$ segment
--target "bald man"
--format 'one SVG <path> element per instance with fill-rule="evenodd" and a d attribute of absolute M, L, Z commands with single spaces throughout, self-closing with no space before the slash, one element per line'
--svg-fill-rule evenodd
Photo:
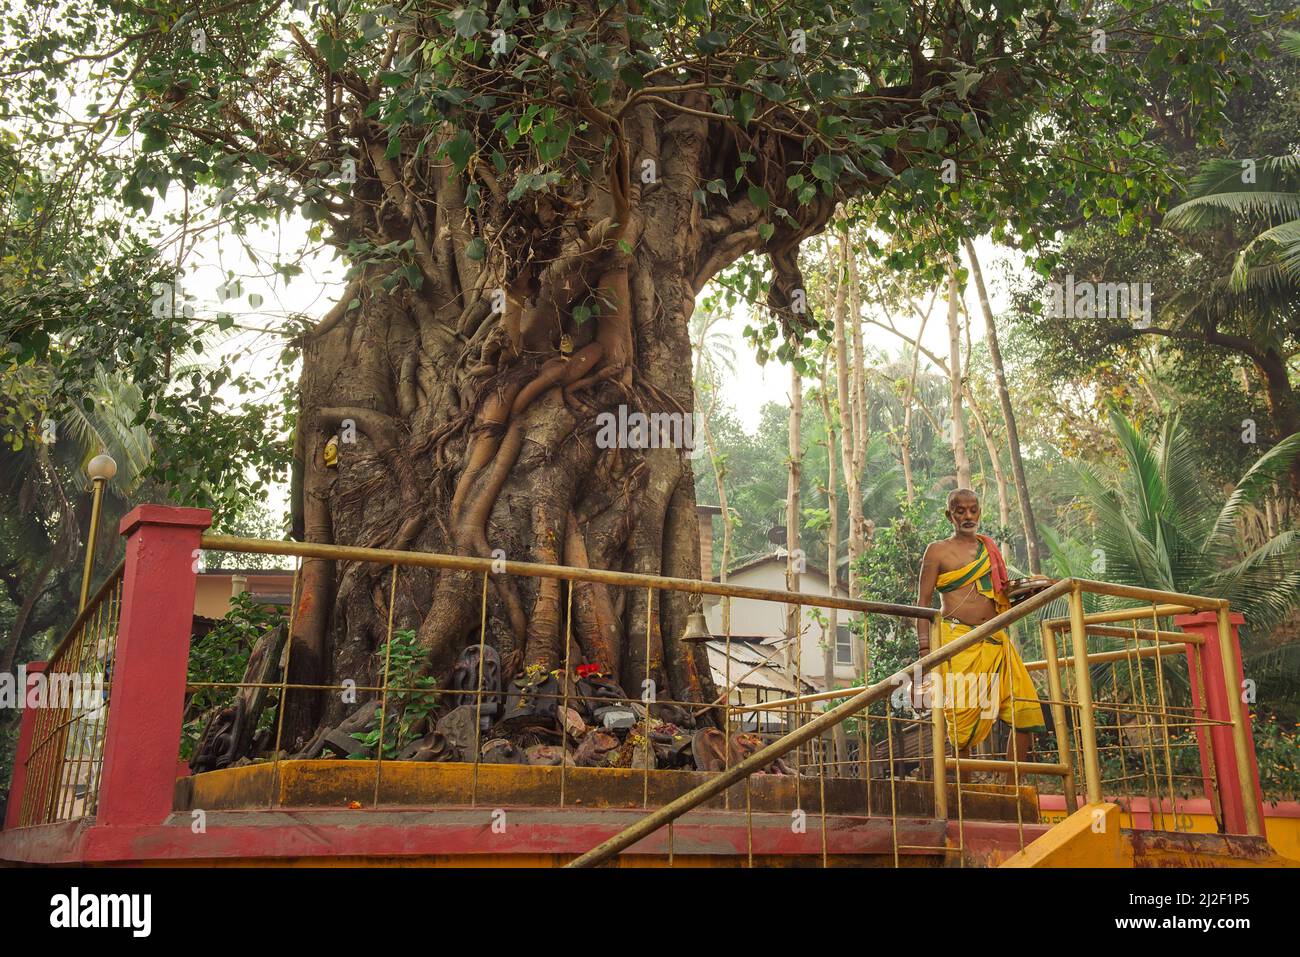
<path fill-rule="evenodd" d="M 1006 630 L 1000 630 L 936 668 L 949 738 L 963 758 L 989 735 L 996 717 L 1015 730 L 1008 743 L 1007 760 L 1028 760 L 1033 733 L 1045 730 L 1044 716 L 1032 681 Z M 1009 608 L 1007 567 L 994 541 L 978 533 L 981 512 L 979 499 L 972 490 L 962 488 L 949 494 L 945 513 L 953 528 L 952 536 L 928 545 L 921 568 L 918 604 L 929 607 L 936 589 L 941 595 L 938 647 L 945 645 Z M 931 650 L 931 621 L 918 618 L 917 625 L 921 656 Z"/>

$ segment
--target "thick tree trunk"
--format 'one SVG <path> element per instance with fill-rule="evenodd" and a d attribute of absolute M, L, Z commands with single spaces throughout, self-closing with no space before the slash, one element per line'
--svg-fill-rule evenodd
<path fill-rule="evenodd" d="M 662 126 L 631 124 L 629 151 L 658 161 L 659 183 L 630 185 L 625 168 L 611 170 L 611 186 L 590 196 L 587 217 L 548 230 L 547 269 L 489 253 L 480 262 L 469 258 L 459 225 L 464 214 L 464 186 L 438 166 L 432 243 L 414 244 L 424 284 L 383 291 L 378 268 L 359 278 L 356 308 L 341 306 L 306 337 L 300 391 L 298 512 L 306 540 L 539 562 L 581 564 L 645 574 L 696 578 L 700 574 L 693 478 L 687 451 L 663 428 L 630 429 L 610 448 L 600 438 L 598 416 L 653 414 L 681 425 L 693 409 L 688 323 L 700 285 L 747 247 L 734 242 L 722 257 L 710 245 L 691 194 L 704 143 L 702 122 L 681 115 Z M 575 588 L 574 634 L 584 660 L 611 674 L 634 697 L 650 678 L 660 700 L 709 701 L 715 697 L 704 647 L 678 642 L 689 608 L 685 594 L 589 585 Z M 304 563 L 290 655 L 290 681 L 296 684 L 374 683 L 382 662 L 375 654 L 387 637 L 386 568 L 311 560 Z M 487 641 L 501 653 L 506 681 L 521 670 L 548 671 L 562 666 L 567 586 L 554 581 L 493 575 L 487 591 Z M 478 574 L 402 569 L 398 583 L 393 628 L 414 630 L 427 656 L 426 670 L 443 683 L 461 649 L 478 641 L 483 579 Z M 392 165 L 373 149 L 357 185 L 357 218 L 393 234 L 420 218 Z M 299 747 L 321 726 L 335 724 L 353 707 L 335 693 L 302 690 L 288 695 L 284 747 Z M 325 465 L 324 446 L 338 436 L 338 466 Z M 574 315 L 583 302 L 594 318 Z"/>

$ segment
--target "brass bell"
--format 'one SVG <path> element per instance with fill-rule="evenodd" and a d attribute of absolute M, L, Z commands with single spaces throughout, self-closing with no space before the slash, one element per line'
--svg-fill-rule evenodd
<path fill-rule="evenodd" d="M 712 636 L 703 612 L 697 610 L 688 616 L 686 627 L 681 639 L 684 642 L 699 642 L 711 640 Z"/>

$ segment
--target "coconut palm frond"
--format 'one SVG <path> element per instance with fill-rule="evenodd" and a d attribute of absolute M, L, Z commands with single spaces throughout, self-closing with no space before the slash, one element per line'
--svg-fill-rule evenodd
<path fill-rule="evenodd" d="M 1201 465 L 1195 447 L 1187 439 L 1186 433 L 1178 427 L 1176 418 L 1170 417 L 1163 426 L 1159 442 L 1159 458 L 1162 464 L 1162 478 L 1167 490 L 1168 507 L 1162 514 L 1177 531 L 1180 539 L 1189 543 L 1203 542 L 1211 529 L 1209 519 L 1209 502 L 1201 475 Z"/>
<path fill-rule="evenodd" d="M 1116 408 L 1112 406 L 1110 410 L 1111 423 L 1122 452 L 1127 460 L 1127 484 L 1137 510 L 1133 513 L 1137 526 L 1152 529 L 1156 519 L 1163 511 L 1167 496 L 1166 489 L 1162 477 L 1163 470 L 1157 451 L 1145 438 L 1135 424 Z"/>
<path fill-rule="evenodd" d="M 1088 545 L 1071 537 L 1065 536 L 1049 526 L 1040 526 L 1040 534 L 1047 547 L 1050 567 L 1054 577 L 1063 578 L 1071 577 L 1086 578 L 1096 574 L 1093 570 L 1094 557 Z"/>
<path fill-rule="evenodd" d="M 1293 538 L 1287 544 L 1275 546 L 1270 542 L 1233 566 L 1206 578 L 1200 586 L 1206 593 L 1230 598 L 1234 608 L 1245 614 L 1252 630 L 1265 634 L 1289 616 L 1300 604 L 1300 573 L 1296 568 L 1300 553 Z"/>
<path fill-rule="evenodd" d="M 1257 697 L 1271 703 L 1300 701 L 1300 640 L 1293 640 L 1281 645 L 1268 647 L 1243 656 L 1243 670 L 1256 684 Z"/>
<path fill-rule="evenodd" d="M 1271 489 L 1300 451 L 1300 434 L 1277 444 L 1244 475 L 1222 506 L 1218 506 L 1189 452 L 1186 434 L 1176 423 L 1166 423 L 1153 444 L 1125 417 L 1115 413 L 1112 418 L 1128 472 L 1123 482 L 1109 482 L 1085 465 L 1066 463 L 1076 489 L 1096 517 L 1099 541 L 1106 551 L 1106 578 L 1117 582 L 1225 598 L 1245 614 L 1252 634 L 1265 634 L 1300 608 L 1300 539 L 1295 532 L 1284 532 L 1243 556 L 1237 524 L 1248 508 Z"/>
<path fill-rule="evenodd" d="M 1267 229 L 1256 236 L 1241 249 L 1235 260 L 1231 276 L 1232 287 L 1240 292 L 1246 290 L 1252 279 L 1250 272 L 1252 266 L 1263 254 L 1270 257 L 1264 261 L 1275 266 L 1278 274 L 1286 283 L 1292 284 L 1300 280 L 1300 219 L 1295 219 Z"/>
<path fill-rule="evenodd" d="M 1212 526 L 1212 530 L 1203 547 L 1210 548 L 1235 531 L 1236 523 L 1244 507 L 1258 501 L 1290 468 L 1300 451 L 1300 432 L 1282 440 L 1257 460 L 1239 481 L 1221 509 Z"/>
<path fill-rule="evenodd" d="M 1236 188 L 1241 185 L 1242 164 L 1240 160 L 1229 158 L 1219 158 L 1206 161 L 1190 179 L 1187 185 L 1188 197 L 1200 197 Z M 1168 213 L 1164 222 L 1177 226 L 1177 215 L 1174 223 L 1170 223 Z M 1174 207 L 1171 213 L 1185 204 Z"/>
<path fill-rule="evenodd" d="M 1227 219 L 1237 219 L 1274 221 L 1300 219 L 1300 194 L 1290 191 L 1259 189 L 1212 193 L 1191 198 L 1169 210 L 1164 221 L 1167 226 L 1176 229 L 1197 228 Z"/>

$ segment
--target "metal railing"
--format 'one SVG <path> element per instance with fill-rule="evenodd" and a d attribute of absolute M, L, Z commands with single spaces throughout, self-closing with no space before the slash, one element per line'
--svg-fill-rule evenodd
<path fill-rule="evenodd" d="M 124 563 L 117 566 L 93 595 L 51 655 L 29 694 L 41 696 L 34 726 L 18 820 L 20 827 L 94 817 L 104 757 L 104 736 L 108 713 L 123 588 Z"/>
<path fill-rule="evenodd" d="M 581 747 L 566 725 L 572 709 L 617 704 L 635 711 L 636 720 L 613 763 L 642 773 L 641 806 L 650 812 L 650 774 L 670 765 L 658 744 L 684 730 L 668 718 L 685 714 L 696 718 L 713 709 L 723 729 L 719 771 L 704 784 L 662 805 L 636 825 L 575 860 L 577 867 L 598 863 L 664 826 L 669 829 L 668 848 L 672 859 L 672 822 L 685 812 L 721 795 L 724 807 L 732 807 L 731 786 L 744 781 L 748 842 L 753 848 L 750 776 L 777 769 L 792 771 L 794 809 L 808 797 L 823 815 L 822 861 L 826 860 L 827 779 L 847 776 L 863 781 L 865 810 L 873 808 L 872 788 L 888 789 L 894 861 L 907 852 L 953 853 L 964 862 L 968 794 L 999 792 L 1011 799 L 1021 848 L 1027 843 L 1020 785 L 1030 777 L 1058 782 L 1070 810 L 1077 808 L 1076 779 L 1081 768 L 1089 802 L 1100 800 L 1103 790 L 1173 800 L 1177 781 L 1215 779 L 1213 770 L 1196 775 L 1175 770 L 1174 751 L 1189 747 L 1173 733 L 1215 725 L 1201 707 L 1175 707 L 1166 700 L 1164 659 L 1203 640 L 1165 627 L 1169 615 L 1198 610 L 1214 610 L 1226 627 L 1227 605 L 1221 600 L 1083 580 L 1063 580 L 869 687 L 831 690 L 754 704 L 733 700 L 746 674 L 732 675 L 731 633 L 717 636 L 726 644 L 724 690 L 713 703 L 649 696 L 585 696 L 572 680 L 581 653 L 574 636 L 573 588 L 569 588 L 561 620 L 561 654 L 552 674 L 566 677 L 550 691 L 535 690 L 532 699 L 552 701 L 557 713 L 560 806 L 567 801 L 566 776 Z M 457 754 L 473 765 L 468 803 L 478 804 L 480 772 L 496 721 L 483 719 L 486 707 L 497 717 L 510 689 L 484 686 L 483 664 L 492 581 L 517 576 L 588 583 L 625 592 L 622 611 L 635 591 L 642 593 L 645 636 L 641 662 L 662 662 L 663 638 L 654 627 L 657 593 L 678 592 L 907 618 L 937 618 L 932 608 L 576 567 L 304 543 L 260 541 L 206 533 L 203 548 L 388 565 L 388 622 L 379 681 L 350 689 L 377 698 L 381 717 L 395 695 L 401 704 L 415 701 L 474 705 L 473 739 Z M 962 651 L 1035 615 L 1044 658 L 1026 665 L 1047 680 L 1036 698 L 1052 714 L 1053 735 L 1041 737 L 1038 748 L 1009 762 L 952 750 L 943 700 L 926 715 L 907 718 L 885 700 L 912 674 L 926 675 Z M 450 689 L 393 682 L 391 654 L 399 570 L 406 566 L 481 574 L 477 687 Z M 898 727 L 910 727 L 930 748 L 916 762 L 918 775 L 931 787 L 934 818 L 957 818 L 957 847 L 909 844 L 898 839 Z M 391 760 L 388 719 L 380 718 L 370 747 L 357 750 L 374 755 L 373 802 L 381 804 L 383 765 Z M 744 714 L 779 713 L 784 734 L 736 734 Z M 1084 613 L 1085 593 L 1149 605 Z M 287 659 L 277 693 L 343 691 L 341 684 L 296 685 L 289 682 Z M 1007 777 L 1011 789 L 966 782 L 969 776 L 992 773 Z M 1069 631 L 1072 655 L 1057 655 L 1056 635 Z M 1089 653 L 1089 636 L 1125 645 Z M 270 763 L 282 760 L 282 709 Z M 803 680 L 798 652 L 788 656 L 796 688 Z M 834 735 L 835 728 L 860 715 L 854 734 Z M 1045 617 L 1054 601 L 1070 607 L 1067 617 Z M 827 701 L 842 702 L 825 712 L 814 709 Z M 1233 735 L 1244 735 L 1244 720 L 1236 720 Z"/>
<path fill-rule="evenodd" d="M 292 556 L 302 560 L 314 559 L 373 564 L 392 569 L 386 577 L 386 633 L 377 646 L 376 682 L 302 684 L 289 681 L 293 650 L 291 642 L 280 669 L 280 681 L 261 683 L 277 699 L 274 738 L 267 741 L 274 781 L 285 750 L 282 700 L 293 694 L 356 693 L 358 702 L 377 699 L 379 716 L 366 744 L 357 733 L 357 755 L 374 758 L 372 802 L 381 803 L 383 767 L 408 740 L 393 741 L 391 721 L 401 707 L 418 704 L 424 712 L 471 703 L 473 707 L 472 742 L 462 742 L 457 756 L 473 766 L 469 804 L 478 804 L 480 772 L 494 724 L 516 689 L 485 686 L 484 666 L 489 607 L 494 583 L 516 576 L 592 584 L 610 590 L 612 606 L 626 608 L 636 599 L 645 624 L 636 677 L 662 672 L 663 638 L 657 625 L 664 606 L 659 592 L 720 596 L 723 600 L 746 599 L 891 616 L 934 618 L 935 609 L 892 603 L 792 593 L 778 590 L 578 567 L 495 560 L 440 554 L 242 538 L 204 533 L 200 543 L 207 550 Z M 691 700 L 643 690 L 641 695 L 584 694 L 575 678 L 583 651 L 574 635 L 573 588 L 566 592 L 561 625 L 560 655 L 549 675 L 558 679 L 553 690 L 534 690 L 527 697 L 554 704 L 558 728 L 559 805 L 567 803 L 569 770 L 583 757 L 565 722 L 580 708 L 588 721 L 597 707 L 621 706 L 635 713 L 636 721 L 609 764 L 642 772 L 641 807 L 650 807 L 650 775 L 673 761 L 662 752 L 679 750 L 680 735 L 690 736 L 696 721 L 712 711 L 728 731 L 738 730 L 740 707 L 732 701 L 748 673 L 731 674 L 730 634 L 717 636 L 727 647 L 724 688 L 714 701 Z M 477 688 L 431 687 L 427 682 L 409 683 L 409 672 L 394 678 L 393 655 L 399 571 L 404 568 L 477 573 L 479 611 Z M 236 692 L 256 685 L 247 681 L 195 681 L 188 682 L 188 692 Z M 723 740 L 718 754 L 725 768 L 733 764 L 736 735 L 728 733 Z M 812 760 L 792 768 L 797 776 L 815 766 L 820 776 L 836 773 L 824 759 Z M 294 632 L 302 566 L 295 573 L 288 631 Z M 786 722 L 806 720 L 807 714 L 791 713 Z M 394 698 L 398 699 L 389 718 L 383 718 Z M 588 730 L 604 731 L 596 722 Z M 273 791 L 268 803 L 279 800 Z"/>
<path fill-rule="evenodd" d="M 1079 579 L 1062 580 L 882 680 L 856 691 L 849 699 L 573 860 L 571 867 L 591 867 L 607 861 L 733 785 L 886 698 L 916 673 L 928 675 L 963 651 L 1065 596 L 1068 601 L 1069 617 L 1045 619 L 1040 624 L 1045 659 L 1030 666 L 1046 671 L 1049 688 L 1046 703 L 1052 711 L 1059 760 L 1052 762 L 1031 762 L 1014 753 L 1010 761 L 946 757 L 945 705 L 932 707 L 932 777 L 936 817 L 948 817 L 948 770 L 955 771 L 960 856 L 965 848 L 962 808 L 963 771 L 1000 771 L 1009 775 L 1018 791 L 1022 775 L 1061 777 L 1068 811 L 1078 807 L 1074 787 L 1075 768 L 1082 764 L 1088 803 L 1103 801 L 1103 786 L 1145 777 L 1164 809 L 1156 762 L 1145 762 L 1143 775 L 1121 775 L 1121 781 L 1103 779 L 1098 743 L 1098 713 L 1104 711 L 1118 717 L 1126 711 L 1139 714 L 1148 730 L 1158 721 L 1171 811 L 1174 793 L 1168 714 L 1163 673 L 1158 674 L 1152 694 L 1159 697 L 1154 708 L 1147 693 L 1141 663 L 1153 657 L 1159 672 L 1165 654 L 1199 644 L 1200 638 L 1161 629 L 1161 617 L 1201 610 L 1215 611 L 1226 688 L 1239 688 L 1226 601 Z M 1227 695 L 1231 721 L 1210 721 L 1203 698 L 1187 710 L 1183 728 L 1231 725 L 1239 786 L 1244 794 L 1255 795 L 1257 784 L 1249 767 L 1247 730 L 1240 699 Z M 1094 700 L 1093 665 L 1121 662 L 1135 663 L 1142 696 L 1127 704 L 1121 702 L 1116 677 L 1114 700 L 1103 705 Z M 1089 631 L 1110 636 L 1117 630 L 1104 625 L 1150 617 L 1152 629 L 1131 628 L 1132 648 L 1090 656 L 1087 645 Z M 1123 608 L 1088 614 L 1084 611 L 1084 593 L 1149 602 L 1151 607 Z M 762 708 L 779 708 L 845 696 L 844 689 L 767 703 Z M 1251 834 L 1263 833 L 1256 803 L 1245 802 L 1246 826 Z M 1073 654 L 1062 659 L 1056 652 L 1055 633 L 1069 629 Z M 1217 796 L 1218 780 L 1213 769 L 1204 770 L 1197 780 L 1213 780 Z M 1071 665 L 1069 688 L 1062 681 L 1062 663 Z M 1017 802 L 1020 843 L 1024 848 L 1024 830 Z M 1202 670 L 1200 688 L 1206 689 L 1208 676 Z M 1204 668 L 1204 659 L 1194 656 L 1198 667 Z M 894 739 L 891 728 L 887 735 L 891 748 Z M 1122 733 L 1118 749 L 1123 762 Z M 886 726 L 896 719 L 886 713 Z M 895 862 L 900 847 L 895 836 Z"/>
<path fill-rule="evenodd" d="M 865 615 L 870 638 L 872 616 L 935 620 L 932 608 L 578 567 L 204 534 L 202 549 L 290 556 L 298 559 L 287 630 L 292 635 L 300 602 L 302 561 L 323 560 L 381 567 L 371 599 L 387 624 L 359 681 L 291 682 L 293 641 L 260 680 L 209 680 L 193 674 L 187 695 L 209 695 L 200 717 L 209 722 L 238 694 L 261 692 L 264 720 L 255 748 L 235 758 L 269 766 L 266 806 L 277 806 L 286 759 L 285 705 L 294 695 L 352 694 L 351 713 L 370 703 L 374 718 L 352 730 L 353 757 L 370 760 L 368 804 L 410 803 L 383 775 L 397 760 L 448 761 L 467 772 L 466 803 L 479 804 L 481 767 L 494 763 L 556 764 L 560 807 L 579 801 L 571 787 L 578 768 L 619 767 L 640 777 L 639 800 L 622 802 L 649 812 L 640 822 L 573 861 L 579 867 L 601 862 L 666 826 L 669 861 L 673 859 L 673 821 L 710 800 L 744 813 L 750 863 L 754 858 L 754 816 L 763 812 L 820 809 L 822 863 L 828 862 L 828 805 L 843 814 L 845 789 L 861 787 L 861 813 L 888 816 L 894 862 L 909 853 L 945 854 L 965 862 L 965 822 L 978 817 L 972 803 L 997 796 L 1004 822 L 1012 805 L 1021 848 L 1036 817 L 1026 820 L 1021 783 L 1030 777 L 1064 793 L 1067 809 L 1077 808 L 1080 779 L 1088 802 L 1123 793 L 1156 799 L 1162 811 L 1188 781 L 1206 782 L 1217 791 L 1222 774 L 1235 774 L 1246 794 L 1256 787 L 1246 757 L 1246 726 L 1240 703 L 1229 696 L 1230 720 L 1211 721 L 1204 699 L 1209 680 L 1197 635 L 1173 631 L 1168 616 L 1202 609 L 1217 613 L 1225 673 L 1233 660 L 1226 602 L 1072 578 L 1058 583 L 874 683 L 760 702 L 740 700 L 748 669 L 733 668 L 730 616 L 716 641 L 726 649 L 721 693 L 712 701 L 582 684 L 578 666 L 591 663 L 575 626 L 574 592 L 583 584 L 602 589 L 619 620 L 638 622 L 634 663 L 623 668 L 624 678 L 662 675 L 675 636 L 663 634 L 662 622 L 685 614 L 677 594 L 837 609 Z M 94 815 L 123 582 L 121 567 L 104 583 L 50 659 L 49 674 L 98 673 L 105 681 L 101 700 L 42 712 L 35 723 L 19 824 L 38 824 Z M 951 749 L 951 709 L 941 700 L 925 714 L 887 699 L 915 673 L 925 676 L 982 640 L 1020 623 L 1041 646 L 1042 660 L 1027 663 L 1053 730 L 1011 761 Z M 478 605 L 477 672 L 458 687 L 437 686 L 412 671 L 409 650 L 397 642 L 402 576 L 426 569 L 470 573 Z M 505 620 L 498 587 L 521 578 L 561 580 L 558 653 L 520 686 L 493 683 L 488 669 L 489 615 Z M 1236 744 L 1236 768 L 1196 768 L 1189 735 L 1230 724 Z M 499 733 L 505 709 L 529 702 L 545 719 L 534 738 L 546 754 L 520 754 L 520 740 L 504 741 Z M 1168 701 L 1169 657 L 1177 653 L 1200 671 L 1200 700 L 1183 707 Z M 920 843 L 903 836 L 898 821 L 906 816 L 955 821 L 957 840 Z M 781 773 L 790 807 L 751 803 L 751 777 L 758 773 Z M 691 764 L 716 772 L 685 793 L 651 778 Z M 443 749 L 431 736 L 443 717 L 460 707 L 466 720 L 458 738 Z M 1144 605 L 1085 612 L 1085 593 Z M 785 662 L 795 688 L 806 687 L 799 652 L 792 650 Z M 901 807 L 902 791 L 930 794 L 927 808 Z M 607 708 L 622 712 L 614 734 L 596 711 Z M 714 724 L 712 764 L 697 753 Z M 967 779 L 989 774 L 1005 776 L 1011 788 Z M 1069 655 L 1057 652 L 1057 638 L 1069 633 Z M 1262 832 L 1248 801 L 1249 830 Z M 1241 676 L 1224 673 L 1222 684 L 1235 688 Z M 1053 604 L 1064 602 L 1069 614 L 1052 616 Z M 431 745 L 412 755 L 413 740 Z M 588 747 L 598 734 L 608 747 Z"/>

